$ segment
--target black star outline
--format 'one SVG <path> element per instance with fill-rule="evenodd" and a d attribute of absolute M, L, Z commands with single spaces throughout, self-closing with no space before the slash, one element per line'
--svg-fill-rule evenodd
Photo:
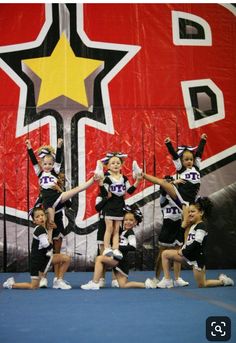
<path fill-rule="evenodd" d="M 52 24 L 47 33 L 42 43 L 37 47 L 27 49 L 1 53 L 0 56 L 7 65 L 24 81 L 27 86 L 27 94 L 24 127 L 48 115 L 56 117 L 58 128 L 57 134 L 61 136 L 63 129 L 63 124 L 60 117 L 60 113 L 50 108 L 39 111 L 36 111 L 34 85 L 32 81 L 22 70 L 21 61 L 25 59 L 48 57 L 51 55 L 60 38 L 59 25 L 59 13 L 58 4 L 52 4 Z M 93 111 L 80 111 L 75 113 L 76 121 L 77 121 L 84 117 L 92 119 L 105 124 L 105 117 L 103 104 L 103 100 L 101 92 L 101 81 L 128 52 L 128 50 L 126 51 L 113 50 L 101 48 L 97 48 L 86 46 L 77 32 L 76 21 L 76 4 L 66 4 L 70 14 L 70 33 L 71 31 L 70 44 L 72 49 L 76 57 L 81 57 L 91 59 L 104 60 L 104 68 L 97 76 L 94 82 L 94 92 Z"/>

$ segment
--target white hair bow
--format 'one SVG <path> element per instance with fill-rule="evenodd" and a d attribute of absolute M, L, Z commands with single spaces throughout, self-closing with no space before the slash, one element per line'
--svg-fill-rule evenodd
<path fill-rule="evenodd" d="M 182 157 L 180 156 L 182 156 L 184 151 L 186 150 L 191 151 L 193 151 L 197 149 L 197 146 L 195 147 L 184 145 L 180 146 L 178 146 L 177 151 L 178 156 Z"/>

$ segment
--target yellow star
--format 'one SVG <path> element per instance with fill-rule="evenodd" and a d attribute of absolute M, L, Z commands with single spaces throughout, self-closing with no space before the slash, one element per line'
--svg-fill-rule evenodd
<path fill-rule="evenodd" d="M 36 58 L 23 60 L 22 66 L 24 71 L 33 78 L 36 74 L 40 81 L 40 88 L 38 91 L 37 107 L 47 103 L 61 96 L 64 96 L 86 107 L 89 107 L 88 90 L 89 85 L 87 80 L 91 77 L 95 78 L 99 71 L 103 69 L 104 65 L 103 61 L 79 57 L 76 57 L 64 33 L 63 33 L 55 48 L 49 57 Z"/>

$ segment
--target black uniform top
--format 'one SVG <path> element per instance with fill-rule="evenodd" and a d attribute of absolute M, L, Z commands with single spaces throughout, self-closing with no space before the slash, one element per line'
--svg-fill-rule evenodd
<path fill-rule="evenodd" d="M 205 255 L 205 251 L 207 236 L 208 235 L 205 223 L 201 222 L 199 223 L 191 226 L 191 227 L 188 234 L 187 240 L 182 249 L 182 253 L 184 257 L 185 257 L 190 261 L 198 261 L 199 257 L 204 257 Z"/>
<path fill-rule="evenodd" d="M 185 168 L 182 164 L 181 159 L 173 147 L 171 142 L 166 143 L 167 148 L 170 154 L 172 155 L 174 164 L 178 173 L 179 178 L 185 180 L 187 183 L 178 185 L 178 190 L 183 199 L 184 200 L 190 202 L 194 202 L 198 193 L 200 186 L 200 165 L 201 159 L 206 141 L 205 139 L 201 139 L 199 145 L 195 154 L 194 155 L 194 164 L 192 168 Z"/>
<path fill-rule="evenodd" d="M 168 220 L 175 221 L 180 220 L 182 216 L 182 212 L 176 204 L 172 199 L 166 192 L 161 189 L 160 190 L 160 204 L 163 217 L 163 220 L 170 219 Z"/>
<path fill-rule="evenodd" d="M 61 193 L 54 189 L 53 188 L 57 182 L 58 180 L 58 175 L 60 171 L 61 163 L 61 148 L 57 148 L 56 157 L 56 158 L 53 169 L 49 172 L 46 172 L 42 171 L 39 165 L 34 153 L 32 149 L 28 149 L 28 153 L 34 168 L 35 172 L 39 179 L 39 183 L 41 188 L 41 192 L 40 193 L 42 197 L 43 203 L 44 208 L 46 209 L 50 207 L 54 207 L 58 204 Z"/>
<path fill-rule="evenodd" d="M 34 168 L 35 172 L 39 179 L 39 183 L 42 188 L 44 189 L 48 189 L 53 187 L 57 181 L 57 175 L 59 174 L 61 166 L 61 148 L 57 148 L 55 161 L 54 166 L 51 172 L 46 172 L 42 171 L 39 165 L 34 153 L 32 149 L 28 149 L 28 153 Z"/>
<path fill-rule="evenodd" d="M 133 185 L 131 186 L 129 182 L 127 177 L 125 175 L 121 175 L 119 179 L 118 180 L 114 178 L 110 175 L 107 175 L 104 180 L 104 185 L 100 187 L 101 197 L 106 198 L 109 192 L 111 193 L 111 197 L 107 199 L 107 201 L 104 207 L 104 211 L 105 215 L 110 216 L 119 217 L 123 217 L 123 208 L 125 205 L 124 196 L 126 193 L 132 194 L 136 189 L 137 188 Z"/>
<path fill-rule="evenodd" d="M 114 268 L 115 273 L 117 271 L 128 277 L 129 271 L 129 260 L 128 253 L 136 250 L 136 239 L 133 229 L 128 229 L 130 230 L 123 230 L 120 235 L 120 237 L 119 250 L 122 252 L 123 256 L 122 260 L 118 260 L 118 265 Z"/>
<path fill-rule="evenodd" d="M 125 258 L 130 251 L 135 251 L 136 247 L 136 238 L 133 229 L 128 229 L 130 230 L 123 230 L 120 235 L 119 242 L 119 249 L 122 253 L 123 254 L 123 258 Z"/>
<path fill-rule="evenodd" d="M 48 240 L 48 236 L 47 229 L 42 226 L 38 225 L 35 229 L 33 234 L 33 238 L 31 246 L 31 258 L 37 258 L 41 256 L 46 256 L 46 253 L 50 250 L 52 249 L 52 244 L 50 244 Z"/>

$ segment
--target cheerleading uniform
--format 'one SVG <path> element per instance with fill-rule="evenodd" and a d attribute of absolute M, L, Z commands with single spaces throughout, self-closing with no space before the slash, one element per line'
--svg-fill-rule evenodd
<path fill-rule="evenodd" d="M 48 238 L 48 234 L 47 229 L 42 226 L 36 226 L 35 230 L 34 230 L 32 243 L 31 248 L 30 266 L 30 270 L 31 278 L 38 279 L 39 275 L 39 271 L 43 273 L 48 263 L 50 258 L 47 254 L 52 248 L 52 244 L 49 243 Z"/>
<path fill-rule="evenodd" d="M 60 171 L 61 163 L 61 148 L 57 148 L 55 164 L 54 162 L 54 167 L 51 172 L 46 172 L 42 171 L 40 167 L 32 149 L 28 149 L 28 153 L 34 168 L 35 172 L 39 179 L 39 184 L 41 188 L 41 193 L 43 204 L 44 209 L 51 208 L 55 208 L 60 201 L 61 197 L 61 193 L 56 190 L 53 189 L 58 180 L 58 175 Z"/>
<path fill-rule="evenodd" d="M 96 199 L 96 203 L 95 208 L 96 210 L 99 214 L 99 218 L 97 236 L 97 243 L 99 244 L 103 244 L 104 242 L 104 237 L 106 229 L 106 225 L 104 215 L 104 207 L 107 201 L 107 199 L 105 196 L 104 198 L 99 195 Z"/>
<path fill-rule="evenodd" d="M 68 233 L 64 226 L 63 217 L 63 213 L 64 207 L 69 208 L 71 207 L 72 203 L 70 200 L 67 200 L 66 202 L 58 204 L 55 209 L 55 217 L 54 219 L 55 223 L 57 226 L 54 230 L 53 228 L 52 239 L 54 240 L 58 240 L 61 238 L 63 239 Z M 29 215 L 32 215 L 33 208 L 37 207 L 41 207 L 43 206 L 43 202 L 41 194 L 40 194 L 36 200 L 36 201 L 33 207 L 29 212 Z"/>
<path fill-rule="evenodd" d="M 125 205 L 124 196 L 126 193 L 132 194 L 136 189 L 137 188 L 133 185 L 131 186 L 129 182 L 127 177 L 123 175 L 120 176 L 119 180 L 116 179 L 111 176 L 113 175 L 107 175 L 104 180 L 104 185 L 100 187 L 102 197 L 107 197 L 109 191 L 111 193 L 111 197 L 107 200 L 106 204 L 104 207 L 105 218 L 107 219 L 116 220 L 122 220 L 124 215 L 123 214 L 123 209 Z"/>
<path fill-rule="evenodd" d="M 166 143 L 167 148 L 169 152 L 172 156 L 174 164 L 178 174 L 178 177 L 186 181 L 186 183 L 178 185 L 178 187 L 175 186 L 177 195 L 180 199 L 180 202 L 186 201 L 191 203 L 195 202 L 200 186 L 200 165 L 201 159 L 206 141 L 205 139 L 201 139 L 198 147 L 196 152 L 194 156 L 194 164 L 192 168 L 185 168 L 182 164 L 181 158 L 174 149 L 171 142 Z"/>
<path fill-rule="evenodd" d="M 182 253 L 186 260 L 188 264 L 193 266 L 194 268 L 198 270 L 202 270 L 205 266 L 205 254 L 207 235 L 208 235 L 205 223 L 204 222 L 200 222 L 200 223 L 192 225 L 189 231 L 186 243 L 184 245 L 182 248 Z"/>
<path fill-rule="evenodd" d="M 163 223 L 159 237 L 159 245 L 166 247 L 182 246 L 184 242 L 184 231 L 181 227 L 182 216 L 181 215 L 182 211 L 177 207 L 175 203 L 167 193 L 160 187 L 160 204 L 163 217 Z"/>
<path fill-rule="evenodd" d="M 128 277 L 129 271 L 129 264 L 128 253 L 131 251 L 135 251 L 136 249 L 136 239 L 133 229 L 128 229 L 130 230 L 123 230 L 121 234 L 120 235 L 119 250 L 122 252 L 123 256 L 122 260 L 116 260 L 119 262 L 117 266 L 113 268 L 114 272 L 119 272 L 125 276 Z M 116 259 L 115 256 L 114 259 Z"/>

